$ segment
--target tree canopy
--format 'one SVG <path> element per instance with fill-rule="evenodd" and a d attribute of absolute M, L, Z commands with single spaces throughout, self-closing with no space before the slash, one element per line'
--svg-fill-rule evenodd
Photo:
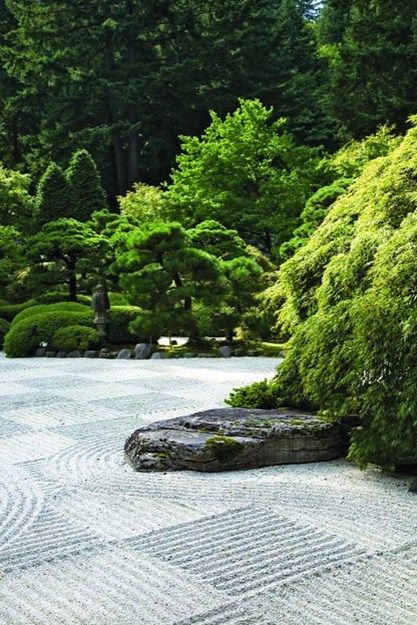
<path fill-rule="evenodd" d="M 177 159 L 177 166 L 172 175 L 172 183 L 168 186 L 166 200 L 169 212 L 184 223 L 192 226 L 205 219 L 216 219 L 229 228 L 236 229 L 245 240 L 257 245 L 270 254 L 287 239 L 296 225 L 305 202 L 317 184 L 317 169 L 321 160 L 318 150 L 297 145 L 285 128 L 284 120 L 273 121 L 272 110 L 265 107 L 257 100 L 241 100 L 239 109 L 222 119 L 212 112 L 212 121 L 202 137 L 182 137 L 182 152 Z"/>
<path fill-rule="evenodd" d="M 28 239 L 26 248 L 27 258 L 34 263 L 35 275 L 37 269 L 48 269 L 48 263 L 53 263 L 53 270 L 57 270 L 51 284 L 67 284 L 70 301 L 76 301 L 77 291 L 77 275 L 82 269 L 87 273 L 100 274 L 100 268 L 108 244 L 106 238 L 97 234 L 88 224 L 73 219 L 64 218 L 45 224 L 39 232 Z M 82 261 L 87 261 L 82 268 Z M 43 277 L 41 272 L 38 277 Z"/>
<path fill-rule="evenodd" d="M 394 124 L 399 132 L 407 129 L 407 118 L 416 112 L 415 97 L 417 86 L 417 49 L 415 44 L 417 31 L 417 4 L 408 2 L 394 2 L 390 0 L 326 0 L 319 24 L 319 32 L 323 55 L 328 58 L 329 76 L 328 97 L 332 112 L 346 135 L 358 138 L 373 133 L 381 124 Z"/>
<path fill-rule="evenodd" d="M 227 0 L 220 3 L 209 0 L 176 0 L 170 3 L 163 0 L 93 0 L 89 2 L 58 0 L 42 4 L 36 0 L 1 0 L 4 19 L 0 23 L 0 54 L 3 58 L 5 94 L 4 134 L 7 159 L 26 163 L 36 174 L 51 159 L 62 165 L 67 155 L 82 145 L 95 157 L 110 195 L 123 194 L 139 179 L 154 184 L 166 178 L 178 147 L 178 135 L 200 133 L 207 123 L 209 107 L 223 114 L 235 108 L 238 97 L 260 97 L 269 105 L 274 105 L 279 115 L 289 115 L 291 127 L 301 140 L 316 144 L 330 139 L 329 123 L 321 95 L 324 83 L 323 63 L 318 57 L 313 33 L 304 14 L 304 4 L 294 0 Z M 25 113 L 28 108 L 33 112 L 29 121 Z"/>

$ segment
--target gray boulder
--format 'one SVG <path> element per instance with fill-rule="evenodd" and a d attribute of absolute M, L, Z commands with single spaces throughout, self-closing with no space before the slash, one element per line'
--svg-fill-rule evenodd
<path fill-rule="evenodd" d="M 149 359 L 155 351 L 155 346 L 151 344 L 145 343 L 140 343 L 135 346 L 134 351 L 134 357 L 141 360 L 144 359 Z"/>
<path fill-rule="evenodd" d="M 224 346 L 219 347 L 218 351 L 220 356 L 224 358 L 229 358 L 232 356 L 233 352 L 230 346 L 226 345 Z"/>
<path fill-rule="evenodd" d="M 55 357 L 57 352 L 53 351 L 46 351 L 45 357 L 50 358 L 51 358 Z"/>
<path fill-rule="evenodd" d="M 154 352 L 151 357 L 151 359 L 166 359 L 167 357 L 165 353 L 163 352 Z"/>
<path fill-rule="evenodd" d="M 411 492 L 417 494 L 417 478 L 415 478 L 410 485 L 409 490 Z"/>
<path fill-rule="evenodd" d="M 99 353 L 98 356 L 100 358 L 110 358 L 111 356 L 111 355 L 108 349 L 104 348 L 102 348 Z"/>
<path fill-rule="evenodd" d="M 186 352 L 181 356 L 184 358 L 193 358 L 197 357 L 197 354 L 194 352 Z"/>
<path fill-rule="evenodd" d="M 189 469 L 199 471 L 218 471 L 260 467 L 279 464 L 323 461 L 343 457 L 343 446 L 340 425 L 323 422 L 319 417 L 294 410 L 267 410 L 228 408 L 222 408 L 157 422 L 136 430 L 125 442 L 125 458 L 136 471 Z"/>
<path fill-rule="evenodd" d="M 78 358 L 82 357 L 82 355 L 81 351 L 77 350 L 73 350 L 73 351 L 68 352 L 66 357 L 69 358 Z"/>
<path fill-rule="evenodd" d="M 65 358 L 67 354 L 67 352 L 63 351 L 58 351 L 56 355 L 56 358 Z"/>
<path fill-rule="evenodd" d="M 117 355 L 117 359 L 131 359 L 132 355 L 132 351 L 129 349 L 122 349 Z"/>
<path fill-rule="evenodd" d="M 96 358 L 97 356 L 97 351 L 93 350 L 88 350 L 84 352 L 84 357 L 87 358 Z"/>
<path fill-rule="evenodd" d="M 35 353 L 35 357 L 44 357 L 46 354 L 46 349 L 43 347 L 41 347 L 37 349 Z"/>
<path fill-rule="evenodd" d="M 239 347 L 234 350 L 234 356 L 238 357 L 242 357 L 246 355 L 246 349 L 242 347 Z"/>

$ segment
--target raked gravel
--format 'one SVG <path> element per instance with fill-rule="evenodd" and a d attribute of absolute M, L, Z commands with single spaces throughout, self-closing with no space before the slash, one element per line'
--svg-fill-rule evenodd
<path fill-rule="evenodd" d="M 383 476 L 376 470 L 361 471 L 344 461 L 286 466 L 220 474 L 173 473 L 161 474 L 136 474 L 123 462 L 123 440 L 140 424 L 220 406 L 231 388 L 271 376 L 276 362 L 266 358 L 242 358 L 226 360 L 133 361 L 33 359 L 0 361 L 0 625 L 415 625 L 417 621 L 417 496 L 406 491 L 410 480 Z"/>

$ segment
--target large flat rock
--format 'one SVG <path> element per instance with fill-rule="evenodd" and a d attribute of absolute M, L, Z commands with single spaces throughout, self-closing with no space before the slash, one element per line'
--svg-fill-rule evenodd
<path fill-rule="evenodd" d="M 340 425 L 326 423 L 317 416 L 290 409 L 268 410 L 223 408 L 201 412 L 188 416 L 156 422 L 135 431 L 125 442 L 125 456 L 128 463 L 137 471 L 189 469 L 199 471 L 218 471 L 269 466 L 279 464 L 314 462 L 336 459 L 344 455 Z"/>

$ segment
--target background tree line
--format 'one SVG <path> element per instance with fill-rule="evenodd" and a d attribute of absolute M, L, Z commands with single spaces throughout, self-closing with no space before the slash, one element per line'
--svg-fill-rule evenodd
<path fill-rule="evenodd" d="M 415 34 L 417 6 L 385 0 L 327 0 L 321 4 L 299 0 L 227 0 L 221 3 L 208 0 L 132 0 L 52 1 L 24 0 L 1 0 L 0 5 L 0 134 L 1 138 L 0 159 L 5 166 L 31 174 L 35 183 L 51 160 L 65 167 L 72 151 L 80 147 L 87 148 L 97 163 L 111 203 L 117 194 L 123 194 L 138 180 L 156 185 L 167 179 L 179 147 L 179 135 L 197 135 L 208 125 L 210 109 L 222 115 L 235 109 L 239 98 L 258 98 L 286 120 L 298 143 L 334 149 L 349 138 L 361 138 L 374 132 L 380 124 L 393 124 L 403 132 L 408 116 L 415 112 L 416 70 Z"/>

